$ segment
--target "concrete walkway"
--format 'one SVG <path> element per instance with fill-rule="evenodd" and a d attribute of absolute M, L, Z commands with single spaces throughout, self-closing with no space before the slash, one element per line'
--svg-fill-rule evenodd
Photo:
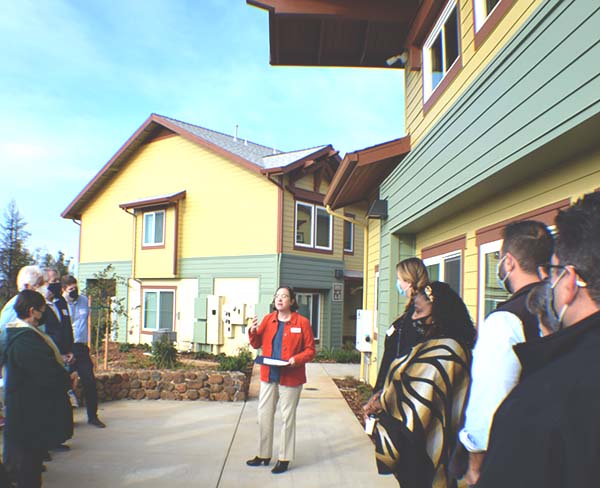
<path fill-rule="evenodd" d="M 88 488 L 123 487 L 195 487 L 236 488 L 241 486 L 262 488 L 279 487 L 291 488 L 348 487 L 397 487 L 394 477 L 380 477 L 376 471 L 373 447 L 329 375 L 341 377 L 358 374 L 358 365 L 326 365 L 313 363 L 308 365 L 308 381 L 303 391 L 297 415 L 296 459 L 287 473 L 272 475 L 269 467 L 246 467 L 245 460 L 256 455 L 258 431 L 256 415 L 257 399 L 251 394 L 257 391 L 256 375 L 254 375 L 250 399 L 244 403 L 150 401 L 120 401 L 100 404 L 100 417 L 109 425 L 106 430 L 86 425 L 83 408 L 76 411 L 76 429 L 74 438 L 70 441 L 71 451 L 54 454 L 43 479 L 45 488 L 80 486 Z M 279 435 L 275 435 L 274 453 L 278 450 Z M 276 434 L 281 424 L 276 416 Z"/>

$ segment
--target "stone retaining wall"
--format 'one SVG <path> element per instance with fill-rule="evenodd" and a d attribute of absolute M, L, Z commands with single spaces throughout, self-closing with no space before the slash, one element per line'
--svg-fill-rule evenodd
<path fill-rule="evenodd" d="M 156 400 L 160 399 L 177 400 L 242 401 L 246 400 L 247 384 L 247 376 L 241 372 L 207 370 L 177 371 L 135 370 L 126 370 L 111 372 L 101 372 L 96 375 L 99 402 L 124 399 L 132 399 L 136 400 L 145 399 Z M 79 380 L 76 390 L 77 398 L 82 399 L 82 386 Z"/>

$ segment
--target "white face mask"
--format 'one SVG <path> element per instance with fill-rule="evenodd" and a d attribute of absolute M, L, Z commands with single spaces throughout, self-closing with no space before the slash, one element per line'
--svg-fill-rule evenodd
<path fill-rule="evenodd" d="M 504 255 L 500 260 L 497 265 L 497 276 L 498 282 L 501 287 L 502 288 L 509 293 L 512 293 L 511 289 L 510 284 L 508 281 L 511 272 L 506 272 L 506 274 L 502 277 L 501 278 L 500 272 L 502 263 L 503 263 L 507 256 L 508 255 Z"/>

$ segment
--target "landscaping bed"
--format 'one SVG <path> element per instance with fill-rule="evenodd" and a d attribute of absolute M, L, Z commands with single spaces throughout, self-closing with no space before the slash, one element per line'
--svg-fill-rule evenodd
<path fill-rule="evenodd" d="M 362 426 L 364 427 L 364 413 L 362 408 L 371 395 L 373 390 L 371 386 L 360 381 L 353 377 L 348 377 L 344 378 L 334 378 L 333 380 L 342 394 L 347 403 Z"/>

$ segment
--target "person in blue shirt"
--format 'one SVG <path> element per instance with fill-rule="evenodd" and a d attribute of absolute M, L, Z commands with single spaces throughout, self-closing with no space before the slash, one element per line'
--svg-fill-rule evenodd
<path fill-rule="evenodd" d="M 74 368 L 77 372 L 82 383 L 86 406 L 88 419 L 88 423 L 97 427 L 102 428 L 106 427 L 105 423 L 98 418 L 98 397 L 95 377 L 88 344 L 88 318 L 89 314 L 88 297 L 79 294 L 78 283 L 75 277 L 71 275 L 64 275 L 61 280 L 63 295 L 67 303 L 73 329 L 74 342 L 73 347 L 73 352 L 75 359 Z"/>

